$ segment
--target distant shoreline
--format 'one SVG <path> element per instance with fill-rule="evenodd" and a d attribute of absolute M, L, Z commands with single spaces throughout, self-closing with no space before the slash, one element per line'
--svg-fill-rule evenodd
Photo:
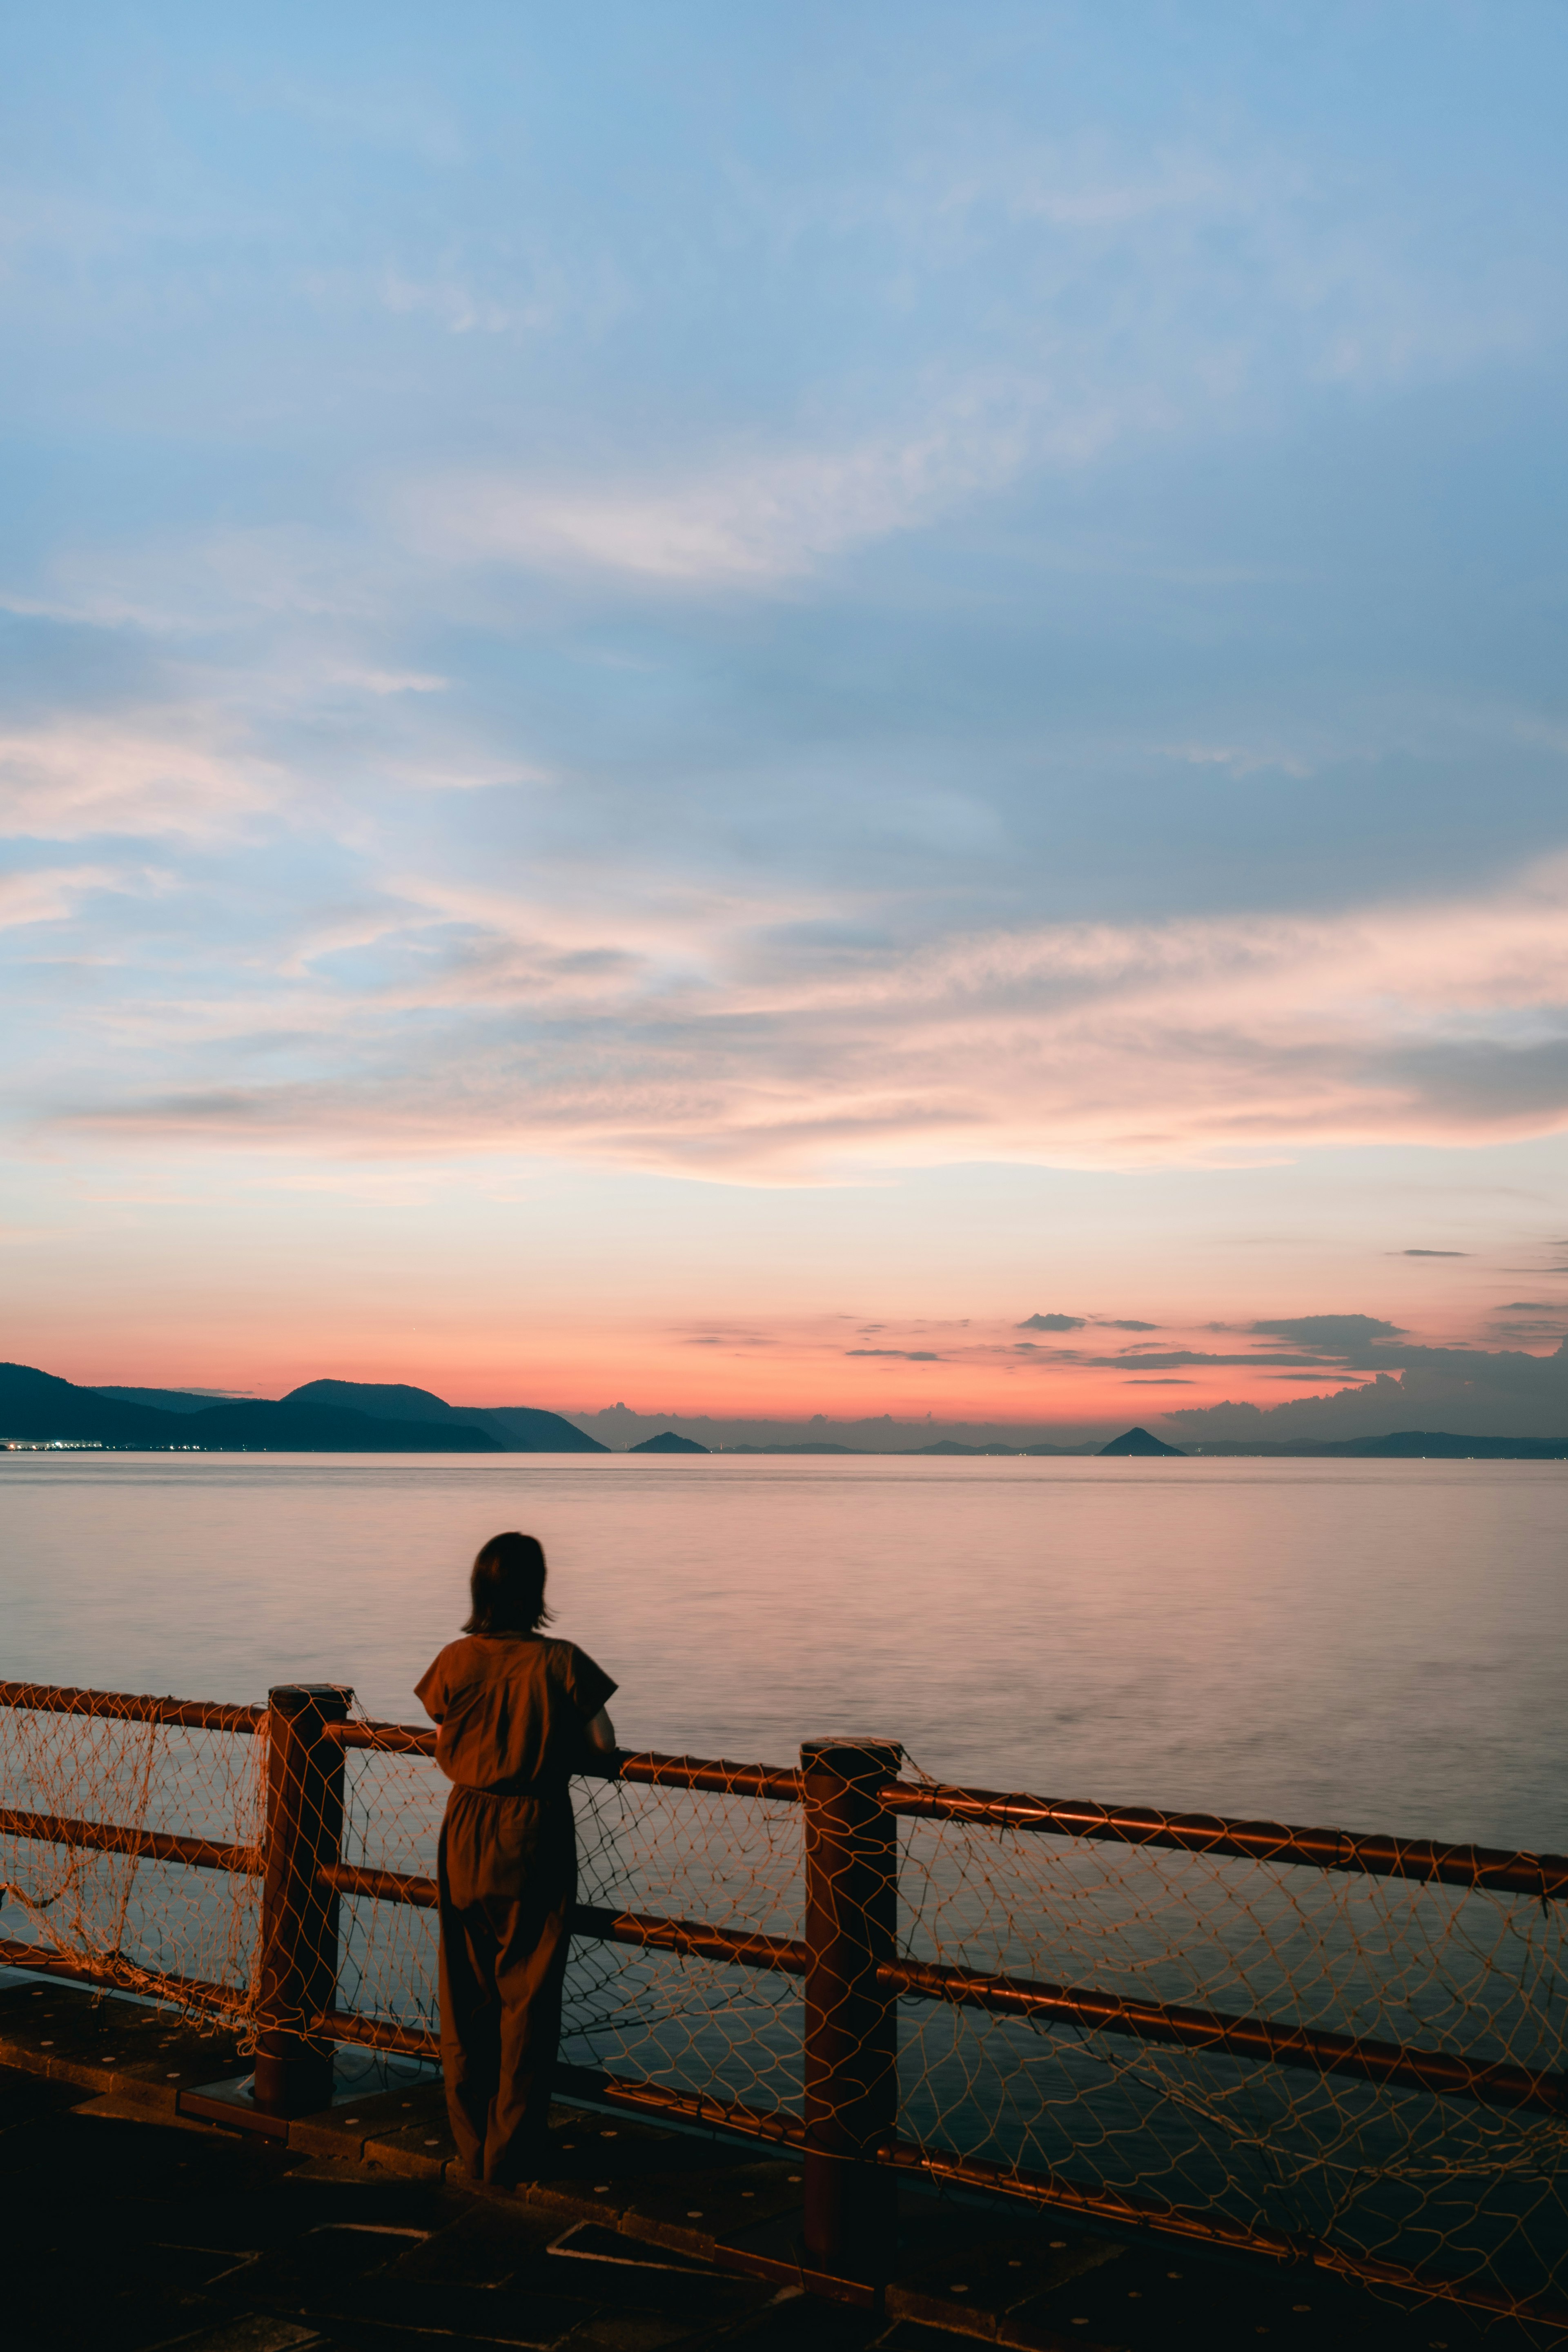
<path fill-rule="evenodd" d="M 640 1456 L 839 1456 L 848 1458 L 1059 1458 L 1092 1456 L 1207 1458 L 1568 1460 L 1568 1438 L 1483 1437 L 1443 1431 L 1407 1430 L 1341 1440 L 1211 1440 L 1179 1447 L 1138 1426 L 1115 1435 L 1061 1444 L 1017 1432 L 1024 1444 L 994 1437 L 978 1444 L 947 1436 L 915 1444 L 855 1445 L 826 1437 L 726 1444 L 700 1442 L 672 1428 L 616 1448 L 553 1411 L 535 1406 L 455 1407 L 430 1391 L 402 1384 L 314 1380 L 279 1400 L 237 1399 L 216 1402 L 206 1392 L 80 1386 L 33 1367 L 0 1362 L 0 1450 L 477 1455 L 635 1454 Z M 864 1433 L 908 1436 L 915 1431 L 886 1415 Z"/>
<path fill-rule="evenodd" d="M 1568 1461 L 1568 1441 L 1469 1437 L 1458 1433 L 1412 1432 L 1381 1437 L 1313 1443 L 1215 1442 L 1163 1454 L 1158 1460 L 1229 1459 L 1508 1461 L 1536 1462 Z M 369 1461 L 396 1453 L 449 1461 L 464 1453 L 464 1448 L 315 1444 L 118 1440 L 29 1436 L 0 1438 L 0 1454 L 313 1454 Z M 915 1448 L 858 1449 L 836 1444 L 716 1446 L 651 1458 L 685 1460 L 781 1457 L 825 1457 L 860 1460 L 1107 1458 L 1105 1445 L 967 1446 L 948 1441 Z M 472 1448 L 474 1457 L 491 1462 L 521 1454 L 577 1461 L 592 1458 L 582 1450 L 536 1446 L 503 1453 L 499 1448 Z M 644 1450 L 594 1448 L 594 1455 L 608 1461 L 650 1458 Z"/>

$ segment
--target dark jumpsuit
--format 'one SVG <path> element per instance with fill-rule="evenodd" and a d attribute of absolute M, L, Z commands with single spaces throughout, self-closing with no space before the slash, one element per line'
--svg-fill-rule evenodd
<path fill-rule="evenodd" d="M 580 1648 L 534 1634 L 501 1633 L 467 1636 L 444 1647 L 416 1690 L 437 1727 L 437 1761 L 453 1784 L 441 1830 L 438 1854 L 441 2046 L 448 2113 L 460 2159 L 473 2178 L 510 2186 L 537 2151 L 546 2125 L 576 1881 L 576 1843 L 567 1780 L 584 1759 L 586 1726 L 617 1686 Z"/>

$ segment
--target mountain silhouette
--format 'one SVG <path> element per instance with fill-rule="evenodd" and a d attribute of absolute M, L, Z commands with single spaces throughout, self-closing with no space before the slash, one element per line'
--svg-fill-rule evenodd
<path fill-rule="evenodd" d="M 611 1450 L 560 1415 L 542 1409 L 526 1407 L 455 1408 L 433 1392 L 402 1383 L 365 1383 L 323 1379 L 309 1382 L 290 1392 L 283 1402 L 353 1409 L 384 1419 L 437 1425 L 458 1423 L 487 1432 L 503 1450 L 527 1452 L 606 1452 Z"/>
<path fill-rule="evenodd" d="M 166 1411 L 124 1402 L 68 1382 L 31 1367 L 0 1364 L 0 1437 L 38 1443 L 64 1439 L 142 1450 L 498 1453 L 504 1449 L 492 1434 L 455 1417 L 449 1424 L 408 1423 L 350 1410 L 258 1401 L 205 1405 L 198 1410 Z"/>
<path fill-rule="evenodd" d="M 1160 1440 L 1141 1426 L 1133 1426 L 1100 1449 L 1100 1456 L 1171 1456 L 1184 1458 L 1181 1450 Z"/>
<path fill-rule="evenodd" d="M 710 1449 L 692 1440 L 667 1431 L 626 1449 L 633 1454 L 647 1453 L 668 1454 L 709 1454 Z"/>

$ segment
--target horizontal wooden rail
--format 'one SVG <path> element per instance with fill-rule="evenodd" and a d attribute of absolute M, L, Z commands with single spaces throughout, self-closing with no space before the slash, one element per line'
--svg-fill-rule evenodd
<path fill-rule="evenodd" d="M 960 1822 L 973 1826 L 1163 1847 L 1195 1853 L 1516 1894 L 1542 1899 L 1568 1895 L 1568 1857 L 1265 1822 L 1247 1822 L 1202 1814 L 1166 1813 L 1145 1808 L 1111 1808 L 1087 1801 L 1061 1801 L 946 1786 L 890 1782 L 879 1791 L 883 1803 L 899 1815 Z"/>
<path fill-rule="evenodd" d="M 94 1717 L 108 1720 L 154 1723 L 254 1735 L 266 1721 L 265 1706 L 197 1701 L 39 1684 L 0 1682 L 0 1707 Z"/>
<path fill-rule="evenodd" d="M 28 1811 L 0 1810 L 0 1833 L 42 1842 L 137 1855 L 150 1859 L 247 1874 L 259 1874 L 263 1864 L 257 1848 Z"/>
<path fill-rule="evenodd" d="M 1557 2074 L 1274 2021 L 931 1964 L 900 1960 L 879 1969 L 879 1981 L 900 1994 L 972 2006 L 1046 2024 L 1078 2026 L 1239 2059 L 1299 2066 L 1438 2095 L 1473 2098 L 1495 2106 L 1532 2107 L 1559 2115 L 1568 2109 L 1568 2081 Z"/>
<path fill-rule="evenodd" d="M 638 1751 L 587 1759 L 580 1777 L 616 1780 L 637 1784 L 704 1790 L 789 1802 L 800 1802 L 801 1780 L 798 1769 L 668 1755 L 657 1751 Z M 353 1721 L 330 1727 L 327 1735 L 345 1747 L 384 1753 L 436 1755 L 437 1734 L 422 1727 L 368 1721 Z"/>
<path fill-rule="evenodd" d="M 577 1905 L 572 1915 L 572 1932 L 575 1936 L 796 1976 L 805 1976 L 810 1958 L 806 1945 L 802 1941 L 648 1915 L 641 1915 Z"/>
<path fill-rule="evenodd" d="M 879 1983 L 900 1997 L 927 1999 L 1052 2025 L 1076 2026 L 1247 2061 L 1294 2065 L 1435 2095 L 1472 2098 L 1491 2105 L 1568 2112 L 1568 2081 L 1557 2074 L 1290 2024 L 932 1963 L 899 1959 L 878 1969 Z M 579 1937 L 797 1976 L 805 1975 L 809 1956 L 805 1942 L 683 1920 L 579 1905 L 574 1910 L 571 1932 Z M 324 1883 L 345 1894 L 436 1908 L 439 1895 L 434 1879 L 335 1864 L 321 1874 Z"/>
<path fill-rule="evenodd" d="M 401 2024 L 390 2020 L 335 2009 L 312 2021 L 312 2029 L 337 2042 L 440 2063 L 439 2035 L 431 2029 Z"/>
<path fill-rule="evenodd" d="M 108 1956 L 90 1958 L 62 1953 L 54 1947 L 0 1937 L 0 1964 L 110 1990 L 116 1990 L 183 2007 L 195 2001 L 205 2011 L 216 2011 L 238 2023 L 249 2008 L 249 1990 L 141 1967 L 131 1960 Z"/>
<path fill-rule="evenodd" d="M 435 1729 L 413 1726 L 352 1719 L 323 1725 L 324 1737 L 346 1748 L 373 1749 L 378 1752 L 436 1756 L 437 1736 Z"/>
<path fill-rule="evenodd" d="M 667 1917 L 576 1905 L 572 1915 L 572 1933 L 579 1937 L 795 1975 L 805 1975 L 808 1957 L 805 1945 L 795 1940 Z M 438 1884 L 431 1878 L 334 1864 L 320 1873 L 322 1884 L 351 1896 L 398 1901 L 418 1907 L 438 1907 Z"/>
<path fill-rule="evenodd" d="M 1087 1801 L 1049 1801 L 1025 1794 L 897 1780 L 883 1785 L 879 1798 L 890 1811 L 908 1818 L 952 1821 L 976 1827 L 1065 1836 L 1512 1894 L 1547 1900 L 1568 1895 L 1568 1857 L 1380 1834 L 1104 1805 Z M 637 1784 L 698 1790 L 789 1802 L 802 1801 L 801 1774 L 789 1768 L 730 1762 L 644 1751 L 605 1759 L 602 1776 Z M 353 1722 L 331 1733 L 349 1746 L 435 1755 L 436 1733 L 419 1727 Z M 586 1777 L 601 1776 L 591 1764 Z"/>
<path fill-rule="evenodd" d="M 321 1869 L 318 1874 L 321 1883 L 344 1895 L 399 1902 L 417 1907 L 437 1908 L 438 1902 L 437 1881 L 427 1877 L 335 1863 Z"/>
<path fill-rule="evenodd" d="M 1048 1801 L 1026 1794 L 896 1780 L 883 1785 L 880 1801 L 894 1813 L 912 1819 L 947 1820 L 979 1827 L 1096 1840 L 1553 1899 L 1568 1896 L 1568 1857 L 1434 1841 L 1069 1801 Z M 31 1683 L 0 1682 L 0 1706 L 251 1734 L 265 1726 L 265 1707 Z M 802 1801 L 801 1774 L 794 1769 L 643 1751 L 620 1755 L 587 1767 L 585 1776 L 789 1802 Z M 353 1720 L 329 1729 L 347 1748 L 434 1757 L 437 1734 L 427 1727 Z"/>
<path fill-rule="evenodd" d="M 799 1769 L 755 1764 L 740 1764 L 647 1751 L 619 1755 L 617 1779 L 631 1783 L 699 1790 L 794 1803 L 802 1802 L 803 1784 Z"/>

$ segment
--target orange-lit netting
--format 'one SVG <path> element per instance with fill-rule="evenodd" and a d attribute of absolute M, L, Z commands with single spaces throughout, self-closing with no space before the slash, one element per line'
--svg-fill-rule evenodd
<path fill-rule="evenodd" d="M 1313 2241 L 1354 2270 L 1393 2264 L 1478 2293 L 1552 2305 L 1568 2301 L 1568 2124 L 1560 2097 L 1564 2032 L 1563 1902 L 1547 1895 L 944 1819 L 899 1819 L 897 1951 L 905 1958 L 1085 1996 L 1015 2015 L 938 1997 L 898 2003 L 898 2138 L 1149 2213 L 1170 2208 L 1239 2233 Z M 124 1986 L 179 2000 L 192 2015 L 255 2026 L 259 1883 L 252 1869 L 95 1848 L 36 1833 L 37 1816 L 260 1852 L 266 1735 L 28 1706 L 0 1708 L 0 1933 Z M 574 1939 L 563 2056 L 695 2098 L 722 2096 L 763 2116 L 800 2111 L 805 2013 L 800 1975 L 606 1940 L 602 1930 Z M 803 1935 L 801 1806 L 724 1791 L 584 1779 L 574 1783 L 583 1905 L 599 1915 L 652 1915 L 798 1943 Z M 342 1861 L 429 1882 L 446 1789 L 430 1759 L 362 1730 L 343 1759 Z M 416 2032 L 437 2025 L 437 1916 L 429 1907 L 346 1892 L 339 1908 L 338 2009 Z M 1303 2063 L 1279 2063 L 1210 2042 L 1163 2042 L 1129 2029 L 1128 2003 L 1310 2030 L 1458 2062 L 1467 2095 Z"/>

